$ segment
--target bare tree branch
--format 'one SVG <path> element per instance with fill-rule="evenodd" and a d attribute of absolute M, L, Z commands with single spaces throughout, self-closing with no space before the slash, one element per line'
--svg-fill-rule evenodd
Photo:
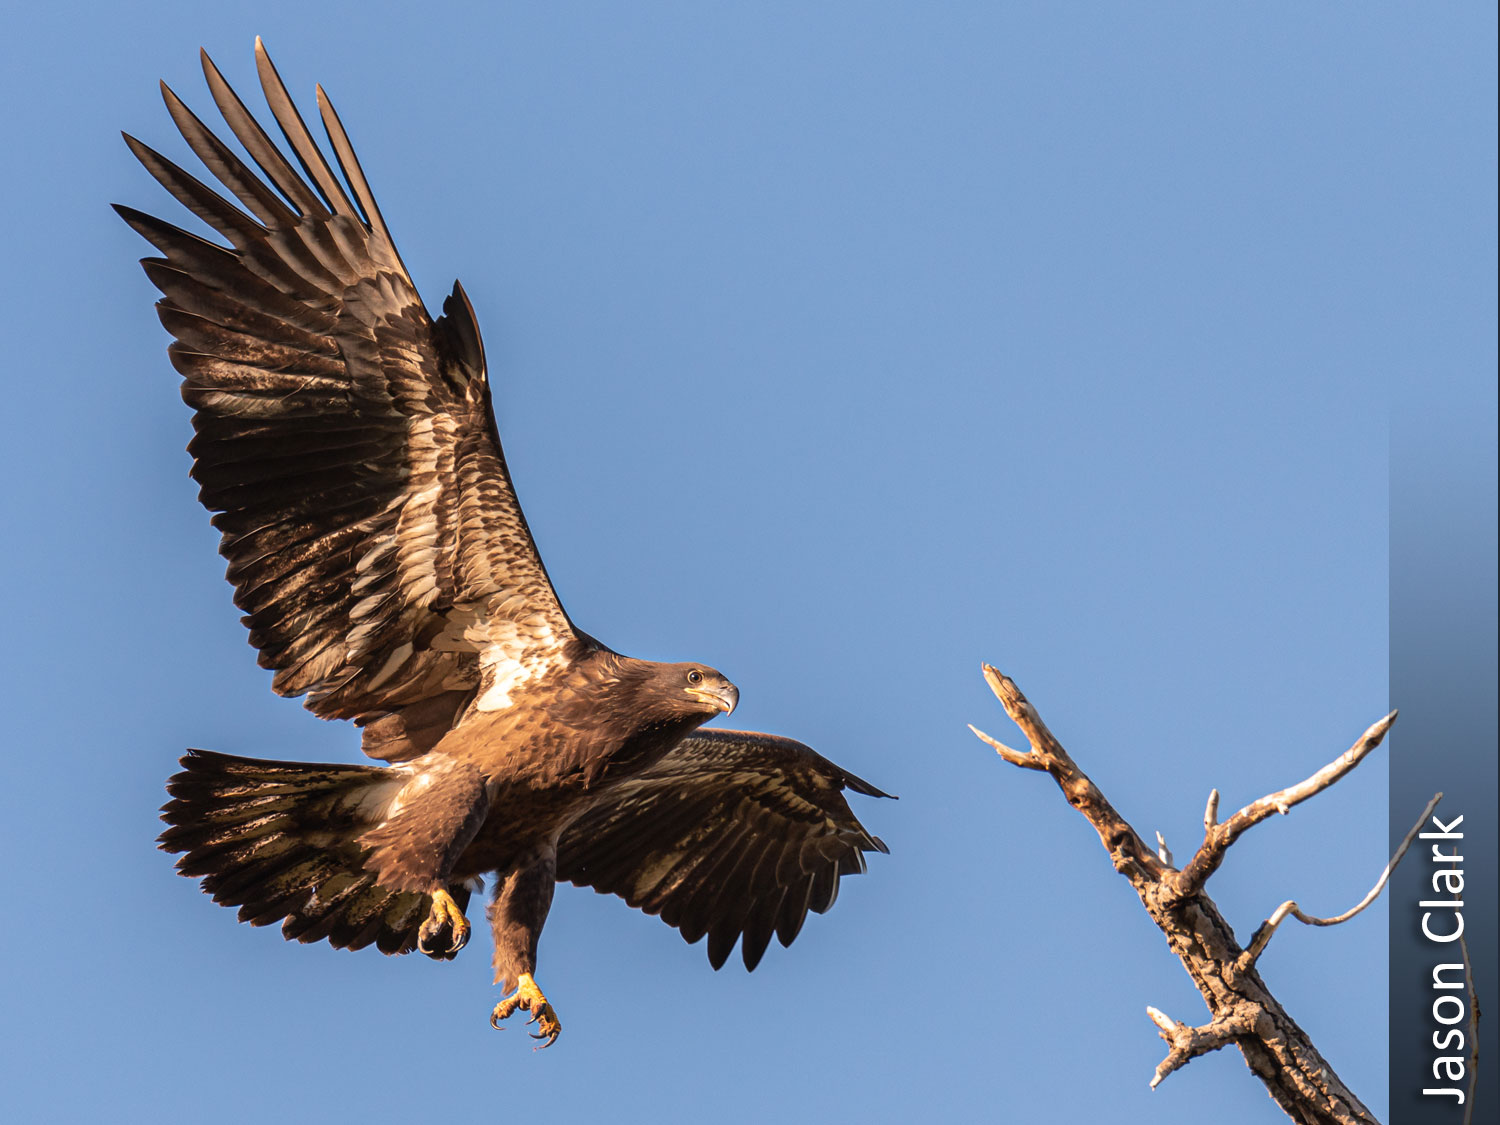
<path fill-rule="evenodd" d="M 1393 711 L 1367 729 L 1349 750 L 1302 782 L 1266 796 L 1241 809 L 1224 823 L 1206 827 L 1204 843 L 1176 879 L 1178 893 L 1185 897 L 1199 892 L 1208 878 L 1220 865 L 1227 850 L 1245 831 L 1276 813 L 1287 815 L 1291 808 L 1329 787 L 1352 770 L 1381 743 L 1398 713 Z M 1211 797 L 1211 805 L 1218 803 Z"/>
<path fill-rule="evenodd" d="M 1469 1080 L 1465 1102 L 1463 1125 L 1472 1125 L 1476 1090 L 1479 1073 L 1479 1031 L 1480 1013 L 1472 966 L 1466 941 L 1461 933 L 1458 939 L 1468 988 L 1470 1044 L 1468 1067 Z"/>
<path fill-rule="evenodd" d="M 986 663 L 982 668 L 985 679 L 1010 717 L 1026 736 L 1031 746 L 1031 755 L 1015 755 L 1026 758 L 1025 768 L 1041 768 L 1049 772 L 1062 790 L 1065 798 L 1093 824 L 1118 871 L 1158 879 L 1168 869 L 1127 822 L 1123 819 L 1089 778 L 1076 765 L 1013 682 Z M 982 735 L 992 745 L 997 745 L 994 740 Z"/>
<path fill-rule="evenodd" d="M 1462 1103 L 1465 1107 L 1462 1125 L 1472 1125 L 1475 1097 L 1479 1072 L 1479 1032 L 1480 1012 L 1471 959 L 1465 937 L 1461 928 L 1458 934 L 1458 942 L 1461 954 L 1468 1001 L 1468 1037 L 1469 1049 L 1467 1061 L 1467 1071 L 1469 1078 L 1466 1094 Z M 1462 874 L 1458 866 L 1458 857 L 1454 859 L 1454 870 Z M 1455 899 L 1461 899 L 1461 892 L 1455 892 Z"/>
<path fill-rule="evenodd" d="M 1304 914 L 1293 899 L 1286 901 L 1257 929 L 1245 954 L 1246 964 L 1253 964 L 1259 957 L 1280 924 L 1289 914 L 1305 924 L 1315 926 L 1330 926 L 1340 924 L 1356 916 L 1374 902 L 1388 881 L 1395 868 L 1443 796 L 1440 791 L 1428 804 L 1412 828 L 1405 836 L 1373 887 L 1357 905 L 1341 914 L 1328 919 Z"/>
<path fill-rule="evenodd" d="M 1008 714 L 1027 737 L 1031 752 L 1015 751 L 976 729 L 975 733 L 1014 766 L 1049 772 L 1070 804 L 1092 824 L 1116 869 L 1127 879 L 1204 997 L 1212 1019 L 1194 1028 L 1147 1008 L 1170 1048 L 1151 1081 L 1152 1087 L 1196 1056 L 1233 1044 L 1277 1104 L 1302 1125 L 1378 1125 L 1375 1118 L 1334 1072 L 1307 1036 L 1270 992 L 1255 967 L 1255 955 L 1242 948 L 1203 886 L 1230 847 L 1248 828 L 1317 794 L 1343 777 L 1379 745 L 1396 716 L 1395 711 L 1369 728 L 1349 751 L 1302 782 L 1245 806 L 1222 824 L 1218 821 L 1219 792 L 1211 792 L 1204 813 L 1205 839 L 1184 871 L 1174 868 L 1164 840 L 1158 835 L 1158 850 L 1151 849 L 1067 753 L 1013 681 L 986 664 L 983 675 Z M 1372 900 L 1388 878 L 1389 868 L 1367 900 Z M 1278 914 L 1297 911 L 1293 902 Z M 1400 860 L 1405 843 L 1389 866 Z"/>

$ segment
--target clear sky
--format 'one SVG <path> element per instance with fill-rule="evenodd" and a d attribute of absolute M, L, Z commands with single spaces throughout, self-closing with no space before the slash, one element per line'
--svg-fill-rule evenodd
<path fill-rule="evenodd" d="M 474 1114 L 570 1121 L 1079 1120 L 1107 1104 L 1114 1123 L 1269 1122 L 1279 1115 L 1234 1051 L 1203 1058 L 1149 1092 L 1163 1050 L 1145 1006 L 1202 1023 L 1204 1004 L 1088 828 L 1046 778 L 1003 765 L 964 726 L 1017 737 L 978 676 L 982 659 L 1014 676 L 1077 759 L 1135 826 L 1190 854 L 1211 787 L 1231 809 L 1317 769 L 1386 711 L 1386 432 L 1391 381 L 1426 367 L 1435 381 L 1493 365 L 1494 6 L 1483 4 L 334 4 L 13 6 L 0 45 L 6 161 L 6 544 L 0 563 L 9 723 L 0 823 L 6 862 L 4 1097 L 25 1121 L 463 1120 Z M 213 905 L 152 846 L 163 782 L 184 746 L 307 760 L 359 761 L 354 733 L 274 697 L 244 638 L 182 450 L 191 432 L 137 260 L 147 249 L 106 204 L 182 214 L 124 149 L 119 128 L 187 162 L 155 89 L 159 77 L 209 115 L 195 52 L 204 45 L 254 107 L 252 37 L 261 34 L 306 113 L 317 81 L 333 95 L 413 275 L 432 305 L 461 276 L 485 331 L 501 434 L 539 546 L 573 619 L 621 652 L 713 663 L 741 686 L 740 725 L 797 736 L 902 800 L 854 802 L 892 850 L 750 975 L 615 900 L 561 887 L 542 944 L 539 977 L 566 1025 L 558 1045 L 535 1056 L 519 1030 L 491 1031 L 487 934 L 451 964 L 291 945 Z M 1244 838 L 1209 888 L 1242 939 L 1285 897 L 1333 914 L 1361 897 L 1386 859 L 1385 750 L 1330 793 Z M 1284 927 L 1260 965 L 1269 985 L 1372 1110 L 1385 1108 L 1385 907 L 1331 931 Z"/>

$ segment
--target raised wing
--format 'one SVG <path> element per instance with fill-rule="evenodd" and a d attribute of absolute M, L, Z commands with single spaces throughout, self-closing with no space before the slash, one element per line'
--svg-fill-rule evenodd
<path fill-rule="evenodd" d="M 722 966 L 743 933 L 742 956 L 748 970 L 757 966 L 774 933 L 785 947 L 797 936 L 809 910 L 822 913 L 836 901 L 840 877 L 865 871 L 864 852 L 889 850 L 857 821 L 842 793 L 844 789 L 875 797 L 889 796 L 790 738 L 704 728 L 682 742 L 657 765 L 618 787 L 565 831 L 558 844 L 557 878 L 614 895 L 679 929 L 690 944 L 708 934 L 708 956 L 715 970 Z"/>
<path fill-rule="evenodd" d="M 511 486 L 494 421 L 481 341 L 469 302 L 459 285 L 432 321 L 402 263 L 344 130 L 320 86 L 318 104 L 347 192 L 307 129 L 258 39 L 257 64 L 266 100 L 305 176 L 296 171 L 203 53 L 204 75 L 225 122 L 259 169 L 258 175 L 162 84 L 166 104 L 184 139 L 240 207 L 132 137 L 125 141 L 155 179 L 230 243 L 224 247 L 130 208 L 116 207 L 124 219 L 163 253 L 141 263 L 163 295 L 157 306 L 194 420 L 193 476 L 222 536 L 220 551 L 262 665 L 275 671 L 274 688 L 324 716 L 390 721 L 414 704 L 438 734 L 477 691 L 484 707 L 504 706 L 507 690 L 543 673 L 578 638 L 553 591 Z M 389 758 L 413 756 L 432 743 L 387 724 L 372 753 Z"/>

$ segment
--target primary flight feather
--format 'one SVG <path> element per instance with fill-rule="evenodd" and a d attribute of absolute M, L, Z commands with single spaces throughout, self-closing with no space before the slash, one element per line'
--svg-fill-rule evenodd
<path fill-rule="evenodd" d="M 169 783 L 161 847 L 182 854 L 177 867 L 254 926 L 280 921 L 287 938 L 451 959 L 467 942 L 470 889 L 492 875 L 496 982 L 513 990 L 491 1013 L 495 1023 L 524 1008 L 550 1044 L 561 1025 L 534 978 L 538 940 L 558 879 L 616 894 L 706 945 L 716 969 L 739 943 L 746 968 L 755 968 L 773 935 L 790 945 L 808 913 L 829 909 L 841 876 L 864 870 L 864 852 L 887 850 L 851 813 L 842 791 L 886 796 L 793 739 L 699 727 L 737 702 L 737 688 L 706 664 L 661 664 L 621 656 L 573 625 L 554 592 L 512 489 L 493 415 L 484 351 L 472 308 L 458 283 L 434 320 L 417 294 L 337 115 L 320 86 L 316 99 L 338 172 L 315 142 L 258 39 L 255 58 L 264 95 L 297 168 L 249 112 L 205 53 L 201 62 L 214 101 L 253 169 L 162 84 L 169 113 L 194 153 L 239 206 L 128 134 L 130 150 L 167 190 L 229 243 L 222 246 L 126 206 L 116 209 L 162 256 L 143 259 L 194 423 L 192 474 L 218 531 L 237 605 L 277 693 L 303 697 L 314 714 L 356 722 L 365 752 L 387 766 L 310 765 L 190 751 Z"/>

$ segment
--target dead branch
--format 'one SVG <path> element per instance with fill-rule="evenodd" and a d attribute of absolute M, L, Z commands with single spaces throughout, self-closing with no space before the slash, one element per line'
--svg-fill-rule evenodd
<path fill-rule="evenodd" d="M 1405 836 L 1373 887 L 1359 903 L 1341 914 L 1327 918 L 1306 915 L 1294 900 L 1287 900 L 1257 929 L 1245 954 L 1247 962 L 1253 964 L 1264 950 L 1282 921 L 1289 915 L 1310 926 L 1330 926 L 1343 923 L 1357 915 L 1374 902 L 1388 881 L 1393 871 L 1443 796 L 1439 792 L 1428 804 L 1412 828 Z"/>
<path fill-rule="evenodd" d="M 1458 939 L 1464 968 L 1469 1004 L 1469 1034 L 1470 1049 L 1467 1068 L 1469 1077 L 1465 1102 L 1465 1111 L 1462 1125 L 1472 1125 L 1476 1090 L 1479 1073 L 1479 1034 L 1480 1010 L 1469 951 L 1465 938 L 1461 934 Z"/>
<path fill-rule="evenodd" d="M 1177 892 L 1185 897 L 1197 893 L 1220 864 L 1227 850 L 1245 831 L 1276 813 L 1287 815 L 1291 808 L 1329 787 L 1348 773 L 1382 742 L 1397 713 L 1393 711 L 1367 729 L 1349 750 L 1302 782 L 1266 796 L 1241 809 L 1224 823 L 1206 826 L 1204 841 L 1190 862 L 1175 878 Z M 1216 813 L 1216 800 L 1210 799 Z"/>
<path fill-rule="evenodd" d="M 1469 1049 L 1466 1068 L 1469 1078 L 1467 1089 L 1463 1102 L 1464 1110 L 1462 1125 L 1472 1125 L 1479 1070 L 1479 1038 L 1480 1008 L 1474 981 L 1473 967 L 1465 937 L 1461 929 L 1458 935 L 1458 943 L 1461 954 L 1468 1001 L 1468 1037 Z M 1412 835 L 1408 834 L 1403 847 L 1410 841 Z M 1461 892 L 1455 892 L 1455 899 L 1461 899 Z M 1455 871 L 1459 865 L 1455 860 Z M 1437 798 L 1431 803 L 1436 805 Z"/>
<path fill-rule="evenodd" d="M 1176 870 L 1164 841 L 1157 834 L 1158 848 L 1151 848 L 1074 762 L 1012 680 L 985 664 L 984 677 L 1008 714 L 1027 737 L 1031 750 L 1019 752 L 971 726 L 971 730 L 1013 766 L 1049 772 L 1070 804 L 1094 826 L 1117 871 L 1127 878 L 1202 994 L 1213 1019 L 1199 1028 L 1174 1020 L 1153 1007 L 1147 1010 L 1170 1049 L 1151 1080 L 1151 1087 L 1195 1057 L 1234 1044 L 1275 1101 L 1293 1120 L 1306 1125 L 1378 1125 L 1375 1118 L 1334 1072 L 1306 1035 L 1270 992 L 1256 969 L 1255 960 L 1287 913 L 1314 924 L 1327 925 L 1352 917 L 1375 899 L 1410 842 L 1409 835 L 1370 894 L 1358 907 L 1335 919 L 1310 919 L 1288 902 L 1258 932 L 1250 950 L 1243 949 L 1203 887 L 1234 842 L 1250 827 L 1323 791 L 1351 771 L 1380 744 L 1397 714 L 1393 712 L 1370 727 L 1348 751 L 1303 781 L 1246 805 L 1223 823 L 1218 822 L 1219 791 L 1210 793 L 1204 815 L 1205 839 L 1185 868 Z"/>

